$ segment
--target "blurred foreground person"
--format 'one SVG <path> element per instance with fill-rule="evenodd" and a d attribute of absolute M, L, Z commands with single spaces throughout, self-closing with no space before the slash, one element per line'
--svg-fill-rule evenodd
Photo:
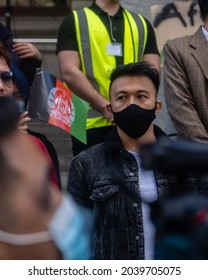
<path fill-rule="evenodd" d="M 14 73 L 10 70 L 11 60 L 8 53 L 6 49 L 3 45 L 4 44 L 0 43 L 0 72 L 1 76 L 0 83 L 0 97 L 5 97 L 12 98 L 13 96 L 14 88 L 15 84 L 15 80 Z M 27 125 L 28 121 L 30 121 L 30 117 L 29 119 L 28 114 L 27 111 L 25 115 L 25 113 L 21 114 L 19 114 L 19 120 L 18 125 L 20 130 L 25 131 L 25 125 L 27 129 L 28 128 Z"/>
<path fill-rule="evenodd" d="M 51 141 L 49 141 L 45 135 L 36 131 L 28 129 L 28 125 L 31 120 L 28 114 L 27 109 L 30 96 L 31 87 L 33 83 L 34 77 L 36 73 L 37 68 L 40 68 L 42 63 L 42 56 L 40 52 L 37 47 L 33 44 L 28 42 L 14 42 L 13 36 L 11 32 L 7 27 L 0 23 L 0 40 L 3 46 L 9 54 L 9 56 L 11 59 L 11 64 L 7 66 L 9 66 L 15 77 L 15 80 L 13 88 L 13 96 L 17 101 L 19 108 L 21 124 L 20 127 L 24 132 L 29 134 L 35 136 L 34 139 L 39 139 L 40 141 L 37 140 L 43 150 L 48 150 L 45 152 L 49 154 L 53 163 L 57 182 L 59 188 L 61 189 L 61 182 L 59 164 L 58 156 L 56 151 Z"/>
<path fill-rule="evenodd" d="M 0 259 L 87 259 L 89 256 L 89 241 L 87 227 L 85 223 L 83 214 L 69 196 L 62 196 L 59 190 L 55 186 L 50 177 L 51 168 L 48 160 L 27 134 L 22 133 L 17 129 L 19 115 L 17 106 L 12 99 L 0 97 L 0 201 Z M 85 222 L 88 226 L 88 221 Z"/>
<path fill-rule="evenodd" d="M 14 94 L 14 89 L 16 85 L 16 77 L 12 71 L 10 69 L 11 61 L 8 53 L 4 46 L 0 42 L 0 71 L 1 75 L 0 84 L 0 96 L 4 97 L 13 98 Z M 51 176 L 53 180 L 57 187 L 61 186 L 58 179 L 58 175 L 60 176 L 59 172 L 59 168 L 55 171 L 53 158 L 50 155 L 44 144 L 39 138 L 32 135 L 31 134 L 31 139 L 38 144 L 41 149 L 45 155 L 49 158 L 53 167 L 52 169 Z M 20 112 L 19 114 L 19 118 L 18 127 L 21 132 L 26 133 L 27 133 L 28 129 L 28 122 L 31 120 L 29 116 L 27 111 L 25 112 Z"/>

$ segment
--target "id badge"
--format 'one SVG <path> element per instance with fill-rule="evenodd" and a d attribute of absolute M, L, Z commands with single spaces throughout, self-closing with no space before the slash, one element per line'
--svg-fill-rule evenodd
<path fill-rule="evenodd" d="M 120 43 L 108 43 L 107 45 L 106 43 L 107 53 L 108 55 L 115 56 L 123 56 L 122 51 L 122 44 Z"/>

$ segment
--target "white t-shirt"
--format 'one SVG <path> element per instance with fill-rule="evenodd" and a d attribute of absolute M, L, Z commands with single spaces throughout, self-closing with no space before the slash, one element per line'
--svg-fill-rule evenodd
<path fill-rule="evenodd" d="M 141 197 L 142 201 L 143 223 L 144 232 L 145 252 L 145 260 L 149 260 L 153 259 L 154 255 L 154 246 L 155 228 L 150 218 L 150 208 L 148 204 L 147 203 L 151 202 L 157 199 L 158 198 L 157 191 L 156 183 L 154 174 L 152 170 L 145 170 L 141 168 L 141 159 L 139 153 L 128 151 L 129 152 L 134 156 L 137 162 L 138 166 L 138 173 L 140 192 Z"/>

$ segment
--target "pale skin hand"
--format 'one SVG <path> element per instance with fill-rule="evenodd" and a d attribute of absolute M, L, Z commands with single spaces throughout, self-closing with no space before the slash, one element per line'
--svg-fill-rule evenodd
<path fill-rule="evenodd" d="M 81 98 L 88 102 L 94 108 L 103 114 L 104 117 L 111 121 L 112 119 L 112 113 L 108 112 L 107 106 L 111 103 L 106 99 L 95 89 L 87 78 L 80 69 L 81 68 L 79 55 L 77 51 L 61 51 L 58 55 L 58 59 L 60 71 L 62 79 L 66 82 L 70 89 Z"/>
<path fill-rule="evenodd" d="M 28 111 L 23 112 L 20 116 L 20 118 L 18 124 L 18 128 L 21 132 L 26 133 L 27 133 L 28 127 L 28 122 L 32 121 L 31 120 L 31 119 L 28 114 Z"/>
<path fill-rule="evenodd" d="M 30 58 L 34 58 L 38 60 L 41 60 L 42 58 L 41 53 L 39 51 L 33 44 L 26 42 L 20 43 L 22 42 L 18 42 L 13 44 L 13 50 L 20 58 L 25 59 Z"/>

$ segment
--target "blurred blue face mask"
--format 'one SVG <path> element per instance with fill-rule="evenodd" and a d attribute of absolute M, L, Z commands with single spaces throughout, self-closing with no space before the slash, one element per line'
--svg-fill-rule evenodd
<path fill-rule="evenodd" d="M 56 246 L 62 254 L 62 258 L 65 260 L 85 260 L 90 258 L 90 232 L 86 228 L 87 220 L 86 223 L 83 215 L 81 211 L 69 195 L 64 196 L 60 205 L 49 223 L 47 231 L 25 234 L 13 234 L 0 230 L 0 241 L 10 244 L 19 246 L 23 246 L 42 243 L 50 241 L 54 242 Z"/>

